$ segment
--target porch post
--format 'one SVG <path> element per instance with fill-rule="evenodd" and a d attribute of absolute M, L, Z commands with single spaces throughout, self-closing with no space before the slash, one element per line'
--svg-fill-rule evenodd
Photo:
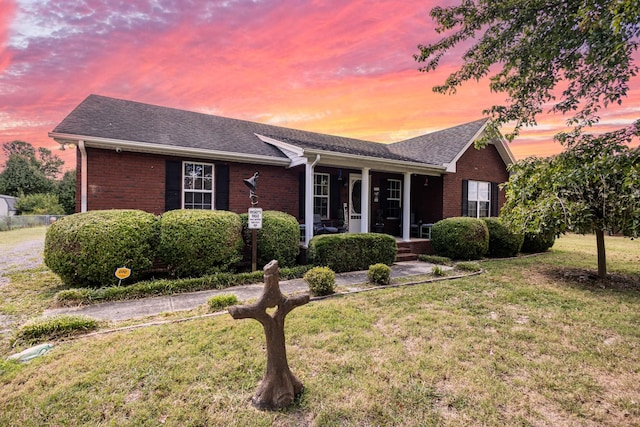
<path fill-rule="evenodd" d="M 410 241 L 411 225 L 410 211 L 411 209 L 411 173 L 405 171 L 404 175 L 403 188 L 402 202 L 403 200 L 402 211 L 402 239 L 407 242 Z"/>
<path fill-rule="evenodd" d="M 305 190 L 304 194 L 305 200 L 305 236 L 304 247 L 307 248 L 311 239 L 313 236 L 314 217 L 313 204 L 313 191 L 314 167 L 316 162 L 311 163 L 307 162 L 305 165 Z"/>
<path fill-rule="evenodd" d="M 364 167 L 361 172 L 362 176 L 361 187 L 361 232 L 366 234 L 369 230 L 369 222 L 370 200 L 370 192 L 369 187 L 370 175 L 369 177 L 370 168 Z"/>

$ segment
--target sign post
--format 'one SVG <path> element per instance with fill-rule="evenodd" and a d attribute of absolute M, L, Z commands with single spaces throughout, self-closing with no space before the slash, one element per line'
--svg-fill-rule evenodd
<path fill-rule="evenodd" d="M 253 207 L 248 209 L 248 229 L 252 230 L 252 272 L 257 271 L 257 230 L 262 228 L 262 209 Z"/>

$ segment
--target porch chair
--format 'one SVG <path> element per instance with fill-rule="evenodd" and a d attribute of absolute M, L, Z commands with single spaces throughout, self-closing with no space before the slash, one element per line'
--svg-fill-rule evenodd
<path fill-rule="evenodd" d="M 325 225 L 322 221 L 320 214 L 314 214 L 314 235 L 331 234 L 338 233 L 338 228 L 331 225 Z"/>

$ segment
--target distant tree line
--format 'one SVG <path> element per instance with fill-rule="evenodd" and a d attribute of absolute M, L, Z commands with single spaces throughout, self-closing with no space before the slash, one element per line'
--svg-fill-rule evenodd
<path fill-rule="evenodd" d="M 71 214 L 75 212 L 75 170 L 66 171 L 63 175 L 61 169 L 65 162 L 49 149 L 41 147 L 36 150 L 31 144 L 23 141 L 16 140 L 4 143 L 2 147 L 7 159 L 0 175 L 0 194 L 18 197 L 16 208 L 20 214 Z"/>

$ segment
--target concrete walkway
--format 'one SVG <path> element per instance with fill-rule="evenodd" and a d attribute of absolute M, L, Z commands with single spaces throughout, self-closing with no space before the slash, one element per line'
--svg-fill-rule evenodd
<path fill-rule="evenodd" d="M 85 315 L 99 320 L 120 321 L 157 315 L 164 313 L 190 310 L 206 303 L 211 296 L 222 294 L 235 294 L 240 302 L 258 298 L 262 292 L 264 284 L 256 284 L 231 287 L 223 290 L 212 290 L 155 297 L 117 302 L 113 302 L 77 307 L 69 307 L 46 310 L 42 316 L 50 316 L 64 314 Z M 340 290 L 352 291 L 372 287 L 368 282 L 367 271 L 336 274 L 336 287 Z M 416 261 L 394 263 L 391 274 L 391 278 L 423 275 L 431 273 L 433 264 Z M 308 285 L 301 279 L 280 281 L 280 288 L 283 294 L 287 295 L 293 293 L 308 292 Z"/>

